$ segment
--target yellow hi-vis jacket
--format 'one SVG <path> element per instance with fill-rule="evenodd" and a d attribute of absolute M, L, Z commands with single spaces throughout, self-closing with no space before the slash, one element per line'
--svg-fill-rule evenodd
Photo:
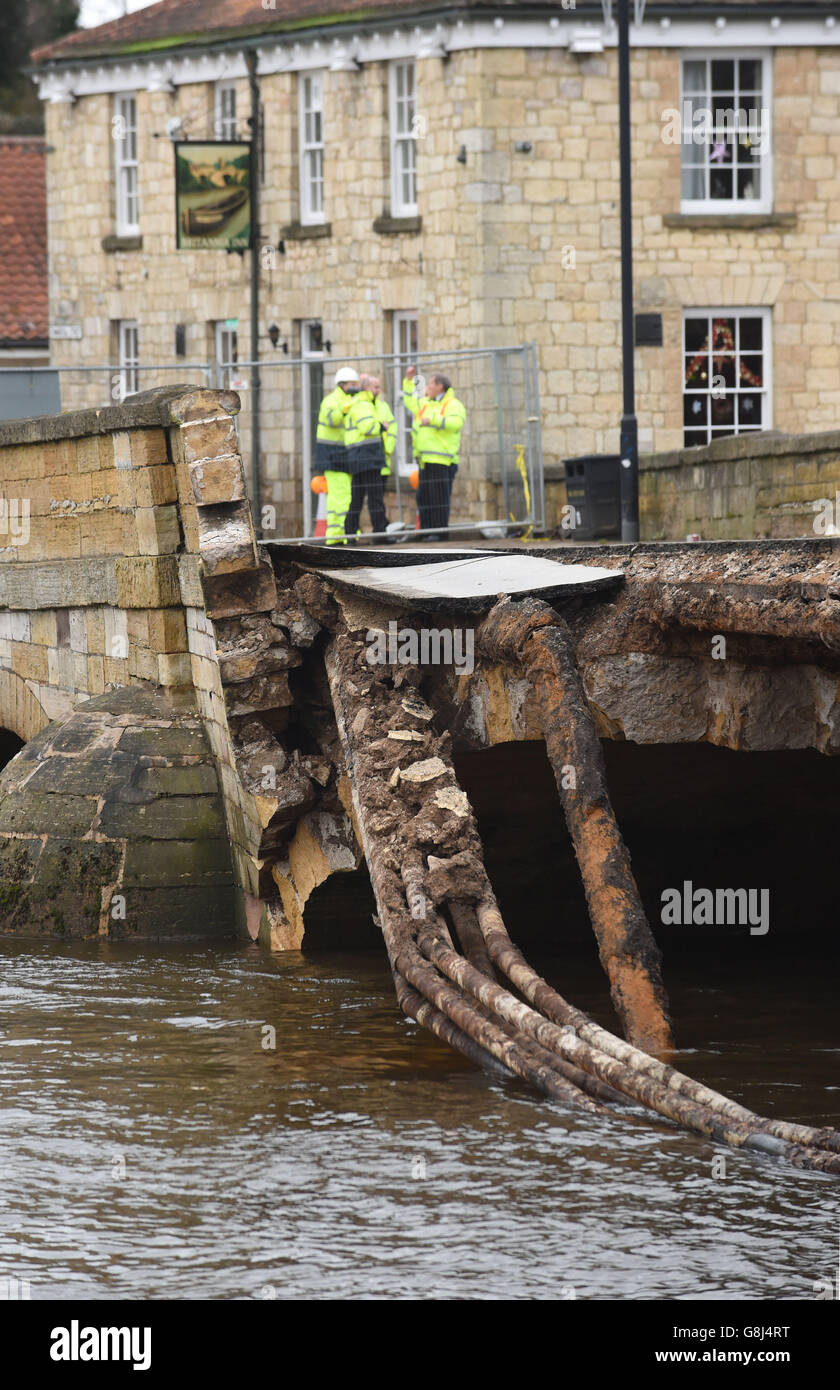
<path fill-rule="evenodd" d="M 421 468 L 428 464 L 457 465 L 459 461 L 460 434 L 466 419 L 466 410 L 462 402 L 456 398 L 452 389 L 448 389 L 440 401 L 435 401 L 427 397 L 417 398 L 414 380 L 407 378 L 403 382 L 403 400 L 414 421 L 412 432 L 414 453 Z"/>
<path fill-rule="evenodd" d="M 389 475 L 391 471 L 391 462 L 397 439 L 397 427 L 396 420 L 389 404 L 380 394 L 374 400 L 374 409 L 379 420 L 381 436 L 385 455 L 385 463 L 381 470 L 383 475 Z"/>
<path fill-rule="evenodd" d="M 321 470 L 346 471 L 347 465 L 345 454 L 345 421 L 356 397 L 346 392 L 338 385 L 334 390 L 324 397 L 319 408 L 316 437 L 315 463 Z"/>
<path fill-rule="evenodd" d="M 393 452 L 396 438 L 396 423 L 392 412 L 386 401 L 380 396 L 375 399 L 370 391 L 362 390 L 355 397 L 346 419 L 345 441 L 346 445 L 347 469 L 352 474 L 375 469 L 385 472 L 390 472 L 390 457 Z"/>

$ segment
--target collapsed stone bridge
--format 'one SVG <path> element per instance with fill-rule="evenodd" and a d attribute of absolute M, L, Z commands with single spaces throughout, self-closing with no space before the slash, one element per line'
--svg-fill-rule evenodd
<path fill-rule="evenodd" d="M 298 948 L 327 899 L 347 932 L 354 920 L 353 884 L 367 920 L 375 909 L 403 1009 L 476 1060 L 492 1058 L 553 1096 L 596 1106 L 629 1096 L 707 1136 L 786 1155 L 809 1167 L 837 1169 L 838 1135 L 762 1120 L 653 1059 L 672 1046 L 659 954 L 607 791 L 610 747 L 714 748 L 784 756 L 798 749 L 829 756 L 840 751 L 840 542 L 831 540 L 616 547 L 535 545 L 511 552 L 328 551 L 256 542 L 235 431 L 236 395 L 174 386 L 107 409 L 6 425 L 0 432 L 7 544 L 0 552 L 0 726 L 25 745 L 0 776 L 0 931 L 134 940 L 244 932 L 275 949 Z M 630 1044 L 603 1032 L 542 982 L 513 945 L 485 868 L 486 851 L 465 785 L 501 749 L 516 750 L 496 790 L 497 818 L 516 782 L 530 790 L 534 748 L 547 751 L 559 792 L 571 843 L 614 1004 Z M 389 645 L 400 632 L 426 632 L 472 656 L 468 665 L 402 662 Z M 836 783 L 811 769 L 811 845 L 822 827 L 830 851 Z M 631 810 L 645 801 L 636 779 Z"/>
<path fill-rule="evenodd" d="M 27 745 L 0 782 L 2 930 L 137 937 L 246 930 L 277 950 L 301 946 L 309 906 L 333 900 L 321 888 L 337 874 L 345 885 L 363 860 L 322 660 L 337 611 L 355 634 L 404 622 L 441 630 L 474 622 L 475 617 L 384 594 L 374 602 L 348 582 L 351 565 L 366 554 L 256 544 L 235 428 L 236 394 L 169 386 L 106 409 L 6 424 L 0 431 L 0 469 L 7 522 L 0 562 L 0 725 Z M 563 603 L 586 693 L 601 738 L 616 743 L 681 747 L 703 743 L 736 750 L 840 750 L 840 541 L 826 541 L 529 547 L 539 557 L 620 571 L 623 577 L 600 596 L 580 594 Z M 460 757 L 510 746 L 526 759 L 542 736 L 531 687 L 511 664 L 485 655 L 470 673 L 439 664 L 412 675 Z M 380 555 L 378 563 L 404 564 L 418 555 L 409 546 Z"/>

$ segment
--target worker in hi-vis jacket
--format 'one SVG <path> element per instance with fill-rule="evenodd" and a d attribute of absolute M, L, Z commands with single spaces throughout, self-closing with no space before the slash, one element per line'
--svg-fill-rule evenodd
<path fill-rule="evenodd" d="M 381 394 L 381 383 L 377 377 L 362 375 L 360 388 L 347 415 L 346 436 L 347 465 L 351 476 L 351 501 L 345 524 L 347 537 L 355 540 L 363 505 L 366 497 L 373 533 L 384 533 L 387 526 L 384 498 L 384 481 L 390 470 L 390 460 L 395 446 L 397 429 L 393 412 Z"/>
<path fill-rule="evenodd" d="M 351 480 L 347 465 L 346 442 L 346 420 L 360 386 L 358 373 L 351 367 L 342 367 L 335 373 L 333 390 L 323 398 L 319 410 L 316 437 L 315 464 L 325 477 L 327 488 L 327 516 L 326 545 L 345 544 L 345 520 L 351 501 Z"/>
<path fill-rule="evenodd" d="M 421 529 L 434 531 L 448 527 L 452 487 L 459 463 L 460 435 L 466 419 L 466 408 L 454 394 L 450 379 L 441 372 L 428 377 L 426 395 L 418 399 L 415 384 L 417 368 L 410 366 L 403 381 L 403 403 L 413 417 L 413 447 L 419 470 L 418 505 Z M 442 538 L 434 534 L 424 538 L 434 540 Z"/>

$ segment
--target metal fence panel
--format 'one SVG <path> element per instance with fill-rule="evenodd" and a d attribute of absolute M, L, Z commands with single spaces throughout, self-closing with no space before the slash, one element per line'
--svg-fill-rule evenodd
<path fill-rule="evenodd" d="M 417 466 L 412 454 L 410 416 L 401 403 L 402 379 L 408 362 L 394 353 L 358 358 L 268 359 L 256 364 L 240 361 L 231 369 L 230 384 L 240 389 L 242 408 L 239 424 L 242 452 L 249 454 L 254 376 L 259 372 L 262 505 L 275 510 L 261 518 L 265 535 L 282 537 L 314 535 L 317 500 L 309 487 L 315 473 L 315 403 L 331 388 L 335 369 L 346 364 L 378 377 L 397 420 L 398 439 L 386 494 L 387 519 L 414 530 L 418 521 L 418 499 L 410 479 Z M 539 425 L 534 397 L 532 352 L 530 346 L 415 355 L 421 384 L 435 370 L 450 377 L 455 395 L 464 403 L 467 418 L 461 441 L 459 467 L 452 489 L 450 529 L 474 528 L 499 536 L 509 527 L 542 526 L 542 462 Z M 362 529 L 371 525 L 365 510 Z"/>
<path fill-rule="evenodd" d="M 260 451 L 258 496 L 252 497 L 259 532 L 267 538 L 310 538 L 316 531 L 318 498 L 312 491 L 317 413 L 322 395 L 332 389 L 335 370 L 344 364 L 378 377 L 397 420 L 398 439 L 385 497 L 387 520 L 411 531 L 419 526 L 418 493 L 411 484 L 418 467 L 412 453 L 411 418 L 401 401 L 402 379 L 410 360 L 395 353 L 342 359 L 325 353 L 298 360 L 276 355 L 258 362 L 144 363 L 128 368 L 112 364 L 0 370 L 0 402 L 5 394 L 22 405 L 10 418 L 109 405 L 132 393 L 167 384 L 200 384 L 236 389 L 242 401 L 236 427 L 250 490 L 253 494 L 252 427 L 254 400 L 259 399 Z M 433 370 L 447 375 L 467 414 L 461 441 L 459 467 L 451 488 L 450 530 L 470 528 L 489 538 L 504 535 L 507 529 L 544 525 L 541 439 L 536 383 L 536 351 L 532 345 L 418 354 L 411 359 L 418 368 L 418 394 Z M 363 531 L 371 528 L 367 507 L 360 520 Z M 425 487 L 425 500 L 433 506 L 438 498 Z"/>

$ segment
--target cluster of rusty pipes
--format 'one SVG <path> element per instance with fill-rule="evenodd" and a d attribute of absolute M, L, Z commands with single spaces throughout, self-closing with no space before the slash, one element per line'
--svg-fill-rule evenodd
<path fill-rule="evenodd" d="M 352 797 L 352 812 L 366 859 L 401 1009 L 479 1065 L 499 1065 L 555 1099 L 601 1112 L 611 1103 L 634 1102 L 710 1140 L 783 1157 L 804 1168 L 840 1174 L 840 1132 L 763 1118 L 680 1072 L 664 1060 L 673 1047 L 658 949 L 651 934 L 608 794 L 600 744 L 577 669 L 570 633 L 563 618 L 542 600 L 501 598 L 477 629 L 477 649 L 484 658 L 517 667 L 532 687 L 613 1001 L 629 1042 L 611 1034 L 569 1003 L 533 970 L 507 934 L 487 873 L 473 812 L 455 777 L 448 734 L 436 731 L 433 714 L 418 692 L 422 672 L 368 664 L 365 642 L 339 619 L 326 652 L 326 669 Z"/>

